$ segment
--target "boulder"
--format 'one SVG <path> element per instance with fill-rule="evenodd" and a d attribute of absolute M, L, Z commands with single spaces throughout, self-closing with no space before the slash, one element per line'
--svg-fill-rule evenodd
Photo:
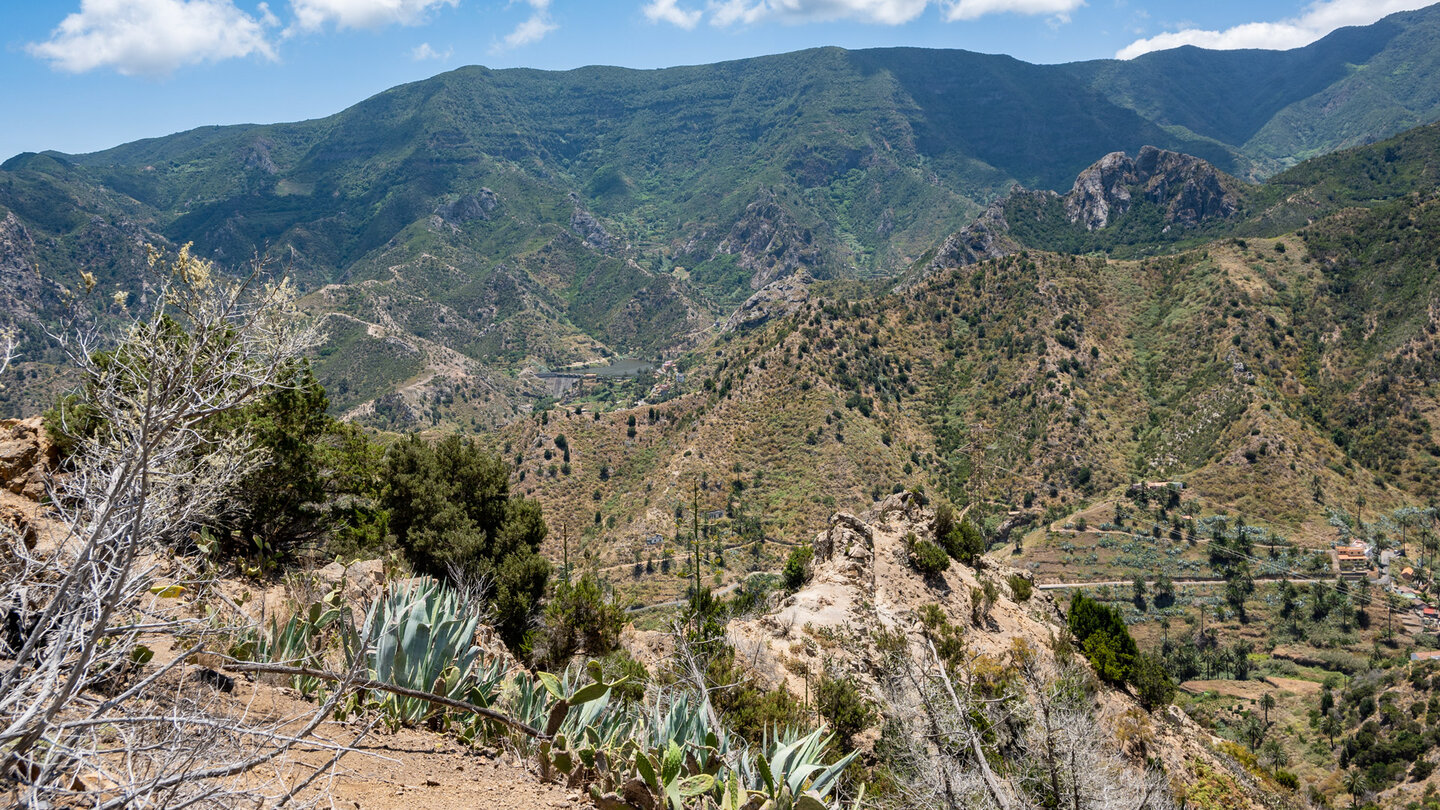
<path fill-rule="evenodd" d="M 41 418 L 34 417 L 21 420 L 9 419 L 0 421 L 0 485 L 13 492 L 37 501 L 45 495 L 47 480 L 58 464 L 58 453 L 49 440 Z"/>
<path fill-rule="evenodd" d="M 343 595 L 346 601 L 354 605 L 368 605 L 381 591 L 385 582 L 384 560 L 372 559 L 352 563 L 347 566 L 335 561 L 317 571 L 316 576 L 320 582 L 332 588 L 343 580 L 346 584 Z"/>

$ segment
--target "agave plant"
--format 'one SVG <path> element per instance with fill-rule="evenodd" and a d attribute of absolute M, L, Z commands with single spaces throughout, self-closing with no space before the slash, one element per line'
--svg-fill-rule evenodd
<path fill-rule="evenodd" d="M 367 665 L 370 679 L 463 700 L 472 697 L 471 692 L 492 696 L 504 668 L 497 665 L 484 666 L 480 649 L 473 641 L 480 617 L 464 612 L 459 595 L 431 578 L 415 580 L 390 592 L 372 604 L 365 623 Z M 380 699 L 380 709 L 394 725 L 413 725 L 428 716 L 433 709 L 429 701 L 385 693 Z"/>
<path fill-rule="evenodd" d="M 782 810 L 826 807 L 830 796 L 837 786 L 839 776 L 858 755 L 856 751 L 827 766 L 823 761 L 824 751 L 834 739 L 834 734 L 822 737 L 823 729 L 817 729 L 796 739 L 786 740 L 791 735 L 781 732 L 769 747 L 770 753 L 756 758 L 755 763 L 764 786 L 765 807 Z"/>
<path fill-rule="evenodd" d="M 281 626 L 272 615 L 268 628 L 234 647 L 231 654 L 238 658 L 301 667 L 323 668 L 323 656 L 328 631 L 338 630 L 343 638 L 346 633 L 345 612 L 339 606 L 339 591 L 332 591 L 319 602 L 314 603 L 297 613 Z M 293 676 L 292 686 L 308 698 L 322 689 L 323 681 L 307 676 Z"/>

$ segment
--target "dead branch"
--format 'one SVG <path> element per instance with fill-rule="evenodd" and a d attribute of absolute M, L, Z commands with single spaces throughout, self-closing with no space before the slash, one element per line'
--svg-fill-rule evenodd
<path fill-rule="evenodd" d="M 236 672 L 247 672 L 309 677 L 332 682 L 347 682 L 354 688 L 386 692 L 400 696 L 425 700 L 433 703 L 484 717 L 539 740 L 550 740 L 552 736 L 494 710 L 445 696 L 368 679 L 359 678 L 349 679 L 345 676 L 324 670 L 265 663 L 247 662 L 226 658 L 228 662 L 224 668 Z"/>

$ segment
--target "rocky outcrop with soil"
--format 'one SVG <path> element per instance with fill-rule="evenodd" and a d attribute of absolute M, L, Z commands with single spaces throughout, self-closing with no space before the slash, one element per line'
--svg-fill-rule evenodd
<path fill-rule="evenodd" d="M 802 270 L 795 274 L 775 280 L 754 294 L 728 317 L 722 327 L 722 331 L 727 332 L 757 328 L 774 319 L 794 312 L 809 301 L 808 286 L 815 280 L 806 272 Z"/>
<path fill-rule="evenodd" d="M 1004 209 L 1004 199 L 991 204 L 975 221 L 948 237 L 920 277 L 923 278 L 938 270 L 968 265 L 1005 256 L 1020 250 L 1021 246 L 1010 236 Z M 1025 193 L 1017 187 L 1012 193 Z"/>
<path fill-rule="evenodd" d="M 962 629 L 966 653 L 976 661 L 1009 662 L 1022 655 L 1039 683 L 1053 678 L 1060 672 L 1062 655 L 1085 664 L 1078 654 L 1057 652 L 1068 633 L 1063 614 L 1050 592 L 1036 590 L 1022 597 L 1013 585 L 1030 574 L 989 561 L 982 571 L 954 562 L 941 574 L 923 576 L 910 565 L 907 546 L 915 540 L 933 540 L 934 511 L 909 492 L 890 496 L 864 515 L 837 513 L 814 540 L 813 574 L 809 583 L 760 616 L 730 624 L 729 635 L 738 655 L 760 674 L 802 698 L 812 694 L 821 673 L 849 675 L 878 701 L 886 656 L 877 642 L 884 635 L 902 634 L 914 661 L 930 660 L 921 614 L 926 605 L 935 605 L 949 623 Z M 1174 786 L 1182 790 L 1200 774 L 1226 773 L 1240 807 L 1262 807 L 1266 796 L 1245 769 L 1213 748 L 1219 742 L 1174 706 L 1147 713 L 1130 693 L 1097 684 L 1092 711 L 1099 725 L 1137 769 L 1150 759 L 1161 761 Z M 1032 700 L 1031 684 L 1022 700 Z"/>
<path fill-rule="evenodd" d="M 23 420 L 9 419 L 0 421 L 0 532 L 12 533 L 29 549 L 52 547 L 60 528 L 42 502 L 46 495 L 48 482 L 58 465 L 58 451 L 50 442 L 42 421 L 38 416 Z"/>
<path fill-rule="evenodd" d="M 1051 595 L 1037 590 L 1026 602 L 1015 600 L 1007 578 L 1013 575 L 1028 579 L 1028 573 L 996 566 L 980 571 L 956 563 L 939 575 L 923 577 L 908 564 L 906 535 L 932 539 L 934 513 L 908 492 L 890 496 L 870 512 L 858 516 L 843 512 L 833 515 L 829 527 L 813 540 L 815 554 L 811 581 L 765 615 L 731 624 L 730 633 L 738 649 L 757 662 L 761 671 L 801 696 L 806 692 L 806 673 L 819 673 L 825 663 L 845 670 L 862 682 L 874 686 L 878 672 L 875 667 L 882 658 L 873 640 L 877 631 L 903 631 L 918 654 L 923 635 L 918 613 L 925 604 L 936 604 L 953 624 L 980 630 L 966 636 L 973 652 L 1002 657 L 1019 641 L 1039 650 L 1048 650 L 1054 637 L 1064 631 L 1063 619 Z M 986 610 L 974 601 L 981 598 L 988 580 L 1000 595 Z"/>
<path fill-rule="evenodd" d="M 762 189 L 757 199 L 749 204 L 740 218 L 716 248 L 715 255 L 735 255 L 737 264 L 751 273 L 750 287 L 758 291 L 779 278 L 804 270 L 813 271 L 820 266 L 820 250 L 815 244 L 811 230 L 800 225 L 786 208 L 776 198 L 772 191 Z"/>

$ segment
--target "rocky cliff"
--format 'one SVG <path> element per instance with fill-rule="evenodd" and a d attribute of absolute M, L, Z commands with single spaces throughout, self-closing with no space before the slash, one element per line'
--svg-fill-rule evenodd
<path fill-rule="evenodd" d="M 1081 173 L 1069 193 L 1062 198 L 1068 220 L 1091 231 L 1106 227 L 1127 211 L 1141 198 L 1163 208 L 1166 225 L 1193 226 L 1210 220 L 1229 217 L 1239 210 L 1238 182 L 1202 159 L 1145 145 L 1134 159 L 1121 152 L 1110 153 Z"/>

